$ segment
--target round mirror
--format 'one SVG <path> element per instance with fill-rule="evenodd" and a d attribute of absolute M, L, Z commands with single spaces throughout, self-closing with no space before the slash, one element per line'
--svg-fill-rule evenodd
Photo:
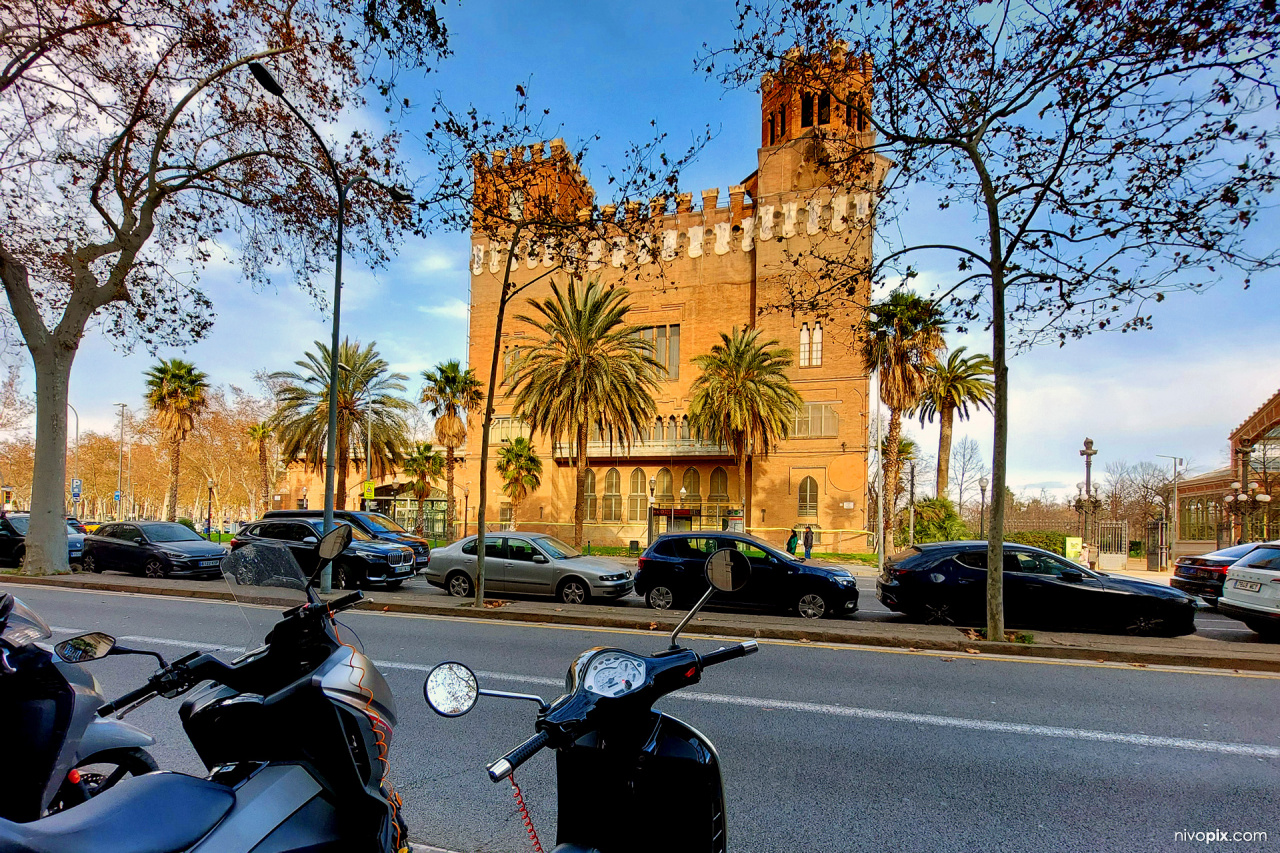
<path fill-rule="evenodd" d="M 456 662 L 444 662 L 435 667 L 429 674 L 424 683 L 424 697 L 431 708 L 437 713 L 446 717 L 456 717 L 468 713 L 474 706 L 478 697 L 479 689 L 475 674 L 466 665 Z"/>
<path fill-rule="evenodd" d="M 318 549 L 319 557 L 324 560 L 332 560 L 346 549 L 352 539 L 352 531 L 350 525 L 339 523 L 321 539 Z"/>
<path fill-rule="evenodd" d="M 747 584 L 751 570 L 750 562 L 744 553 L 732 548 L 724 548 L 716 551 L 709 556 L 706 562 L 706 577 L 709 584 L 718 590 L 728 592 L 737 591 Z"/>
<path fill-rule="evenodd" d="M 115 645 L 115 638 L 104 633 L 94 632 L 69 639 L 55 645 L 55 653 L 64 661 L 71 663 L 77 663 L 95 660 L 105 657 Z"/>

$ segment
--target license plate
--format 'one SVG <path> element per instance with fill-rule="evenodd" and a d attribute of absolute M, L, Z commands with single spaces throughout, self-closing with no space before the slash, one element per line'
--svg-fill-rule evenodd
<path fill-rule="evenodd" d="M 1241 580 L 1237 580 L 1233 582 L 1235 588 L 1243 591 L 1256 592 L 1261 591 L 1261 583 Z"/>
<path fill-rule="evenodd" d="M 220 561 L 216 560 L 203 560 L 205 561 L 200 561 L 199 565 L 202 567 L 211 567 L 218 566 Z"/>

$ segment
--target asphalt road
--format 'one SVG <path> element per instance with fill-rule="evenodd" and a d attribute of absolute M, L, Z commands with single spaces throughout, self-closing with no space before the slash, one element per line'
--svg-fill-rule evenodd
<path fill-rule="evenodd" d="M 731 850 L 764 853 L 806 851 L 949 851 L 996 850 L 1081 851 L 1280 850 L 1280 726 L 1280 676 L 1258 675 L 768 643 L 759 654 L 709 670 L 701 684 L 658 705 L 704 732 L 720 750 L 727 788 Z M 616 645 L 646 652 L 661 648 L 661 637 L 625 632 L 349 612 L 343 619 L 379 663 L 400 703 L 391 763 L 414 839 L 458 851 L 528 851 L 508 786 L 489 784 L 482 766 L 531 734 L 535 708 L 529 703 L 486 699 L 468 716 L 450 721 L 433 715 L 421 700 L 421 681 L 432 664 L 450 658 L 471 664 L 490 687 L 554 695 L 575 653 L 594 645 Z M 16 593 L 58 628 L 107 631 L 174 656 L 192 647 L 244 646 L 247 622 L 232 604 L 0 585 Z M 177 703 L 155 700 L 129 718 L 158 737 L 155 754 L 162 767 L 197 772 L 201 769 L 177 722 Z M 544 752 L 517 774 L 545 843 L 555 836 L 554 755 Z M 112 659 L 91 664 L 109 695 L 136 686 L 151 668 L 145 658 Z M 1179 840 L 1176 832 L 1266 832 L 1269 840 L 1211 843 Z M 691 640 L 696 650 L 714 649 L 715 641 Z M 636 816 L 618 814 L 620 833 Z"/>

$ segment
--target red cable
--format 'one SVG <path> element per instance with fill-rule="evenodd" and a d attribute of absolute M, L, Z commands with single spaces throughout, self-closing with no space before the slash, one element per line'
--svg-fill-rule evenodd
<path fill-rule="evenodd" d="M 538 853 L 544 853 L 535 828 L 519 787 L 514 778 L 514 772 L 509 777 L 517 806 L 534 849 Z"/>

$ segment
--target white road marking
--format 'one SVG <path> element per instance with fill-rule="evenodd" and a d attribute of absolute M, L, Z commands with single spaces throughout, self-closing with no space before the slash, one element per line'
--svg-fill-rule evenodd
<path fill-rule="evenodd" d="M 698 692 L 676 692 L 669 695 L 672 699 L 772 710 L 790 711 L 836 717 L 872 720 L 1007 734 L 1113 743 L 1144 747 L 1160 747 L 1259 758 L 1280 758 L 1280 747 L 1274 746 L 1113 732 L 944 716 L 826 704 Z M 476 671 L 480 678 L 550 686 L 563 687 L 563 679 L 500 672 Z M 189 648 L 210 648 L 216 645 L 151 637 L 130 636 L 120 638 L 133 642 L 147 642 Z M 385 669 L 428 673 L 434 666 L 414 663 L 374 660 L 376 666 Z M 225 651 L 244 651 L 240 648 L 221 647 Z"/>

